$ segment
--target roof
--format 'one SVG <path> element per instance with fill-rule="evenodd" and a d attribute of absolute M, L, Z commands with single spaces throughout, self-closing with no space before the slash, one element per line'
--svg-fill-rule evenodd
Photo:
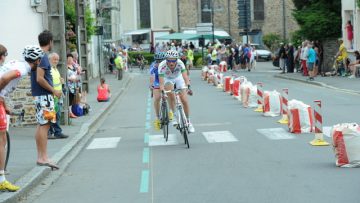
<path fill-rule="evenodd" d="M 165 40 L 172 40 L 170 39 L 177 40 L 187 40 L 196 38 L 197 36 L 196 34 L 192 34 L 178 33 L 172 33 L 172 34 L 161 36 L 156 38 L 156 39 Z"/>
<path fill-rule="evenodd" d="M 123 35 L 140 35 L 145 34 L 150 32 L 150 30 L 148 29 L 141 29 L 139 30 L 135 30 L 124 33 Z"/>

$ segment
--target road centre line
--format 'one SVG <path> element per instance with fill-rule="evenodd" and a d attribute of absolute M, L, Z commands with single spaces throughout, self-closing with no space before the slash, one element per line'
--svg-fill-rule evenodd
<path fill-rule="evenodd" d="M 148 192 L 149 184 L 149 170 L 142 170 L 141 177 L 140 189 L 140 193 L 146 193 Z"/>
<path fill-rule="evenodd" d="M 149 157 L 150 151 L 148 147 L 145 147 L 143 150 L 143 163 L 149 163 Z"/>

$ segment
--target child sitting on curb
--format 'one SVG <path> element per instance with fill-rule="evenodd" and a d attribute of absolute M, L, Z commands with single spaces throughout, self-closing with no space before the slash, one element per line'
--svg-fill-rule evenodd
<path fill-rule="evenodd" d="M 110 89 L 108 85 L 106 84 L 105 83 L 105 79 L 103 78 L 101 78 L 100 83 L 97 88 L 98 94 L 97 98 L 98 102 L 105 102 L 109 101 L 111 95 L 110 94 Z"/>

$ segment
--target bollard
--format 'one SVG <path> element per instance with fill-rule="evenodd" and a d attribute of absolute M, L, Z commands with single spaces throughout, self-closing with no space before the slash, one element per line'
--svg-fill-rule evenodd
<path fill-rule="evenodd" d="M 258 107 L 253 111 L 258 112 L 263 112 L 263 102 L 264 104 L 263 100 L 264 102 L 263 98 L 264 94 L 263 89 L 263 83 L 259 82 L 257 84 L 257 91 L 258 99 L 257 103 L 258 101 Z"/>
<path fill-rule="evenodd" d="M 281 100 L 282 104 L 282 118 L 277 122 L 283 124 L 287 124 L 289 123 L 288 114 L 288 88 L 284 88 L 282 92 Z"/>
<path fill-rule="evenodd" d="M 314 110 L 315 128 L 315 136 L 314 140 L 313 140 L 309 143 L 314 146 L 327 146 L 330 144 L 324 140 L 323 137 L 322 115 L 321 112 L 321 101 L 319 100 L 317 100 L 313 102 L 315 103 Z"/>

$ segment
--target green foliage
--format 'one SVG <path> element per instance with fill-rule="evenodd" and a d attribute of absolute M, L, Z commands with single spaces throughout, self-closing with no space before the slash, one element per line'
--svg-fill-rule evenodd
<path fill-rule="evenodd" d="M 204 64 L 203 60 L 202 55 L 201 53 L 194 53 L 194 61 L 193 63 L 195 67 L 199 67 L 200 65 L 200 67 Z"/>
<path fill-rule="evenodd" d="M 75 1 L 73 0 L 65 0 L 64 3 L 65 5 L 64 10 L 65 14 L 65 18 L 66 22 L 71 24 L 72 25 L 68 27 L 74 32 L 75 32 L 76 19 L 77 15 L 76 17 Z M 88 41 L 92 38 L 90 37 L 95 34 L 95 18 L 93 18 L 90 10 L 89 6 L 87 6 L 85 12 L 86 29 L 87 33 L 87 39 Z"/>
<path fill-rule="evenodd" d="M 270 50 L 274 51 L 274 50 L 279 44 L 282 41 L 280 35 L 274 33 L 270 33 L 265 35 L 264 34 L 262 41 L 263 39 L 264 44 L 269 48 L 270 48 Z"/>
<path fill-rule="evenodd" d="M 296 32 L 292 32 L 291 35 L 291 42 L 293 43 L 294 47 L 297 47 L 301 45 L 302 41 L 304 41 L 304 39 L 300 33 L 299 31 L 294 31 Z"/>
<path fill-rule="evenodd" d="M 360 0 L 357 0 L 357 5 L 359 9 L 360 7 Z"/>
<path fill-rule="evenodd" d="M 149 64 L 153 62 L 154 60 L 154 54 L 148 53 L 150 52 L 138 51 L 130 51 L 128 52 L 129 60 L 131 61 L 135 61 L 135 59 L 138 54 L 142 54 L 144 56 L 145 60 L 147 60 Z"/>
<path fill-rule="evenodd" d="M 306 1 L 302 0 L 293 0 L 297 9 L 293 11 L 293 15 L 298 23 L 300 27 L 300 29 L 297 34 L 306 38 L 310 40 L 322 40 L 330 38 L 337 38 L 341 36 L 341 1 L 337 0 L 311 0 Z"/>

